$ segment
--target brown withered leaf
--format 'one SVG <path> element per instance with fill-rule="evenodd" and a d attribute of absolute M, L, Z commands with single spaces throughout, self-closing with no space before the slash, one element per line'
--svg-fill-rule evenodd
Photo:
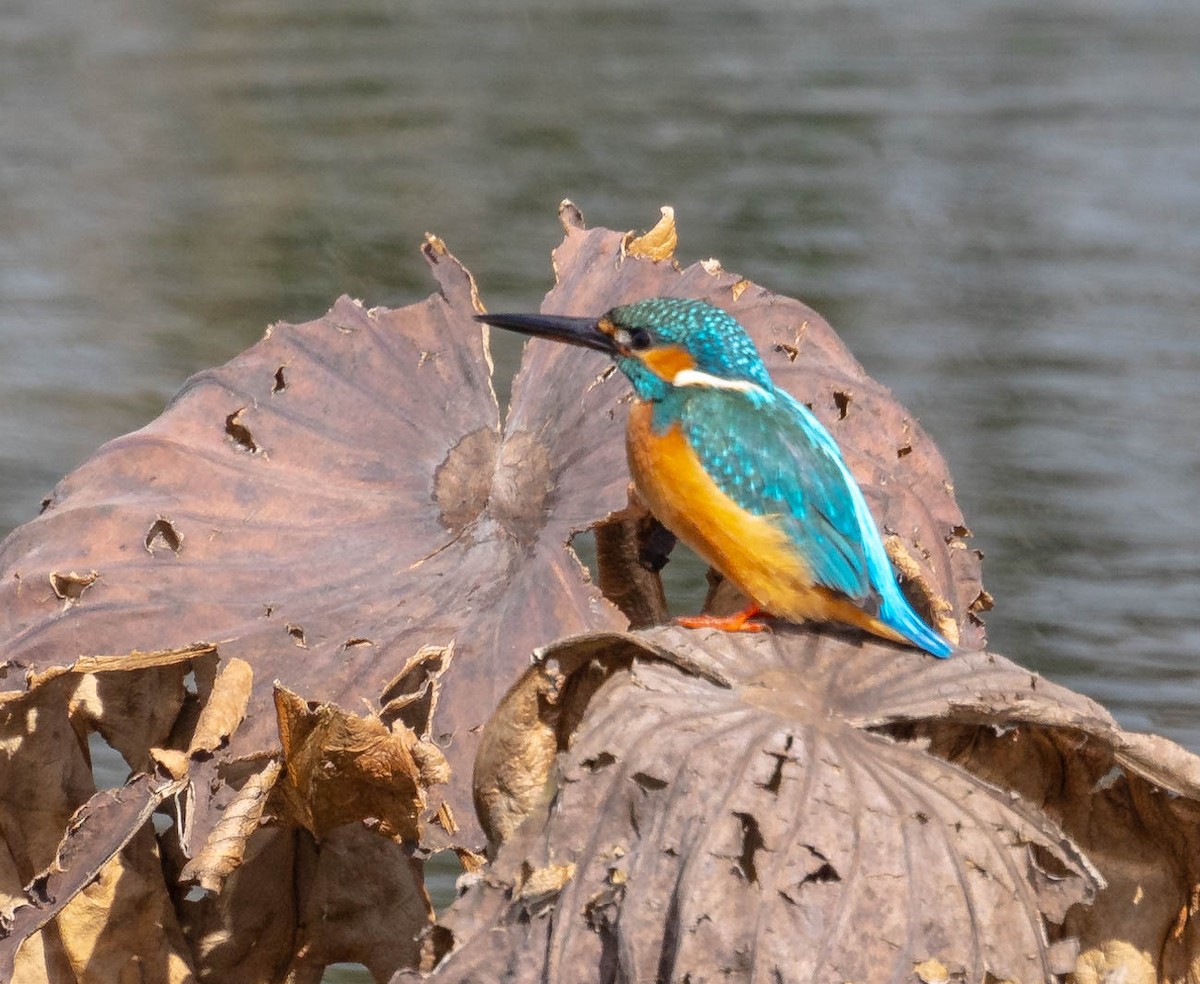
<path fill-rule="evenodd" d="M 258 826 L 245 837 L 231 826 L 228 844 L 245 854 L 234 865 L 221 855 L 220 831 L 234 820 L 229 810 L 208 843 L 215 849 L 187 875 L 203 882 L 210 875 L 220 893 L 201 899 L 181 890 L 176 898 L 197 966 L 212 980 L 320 982 L 326 965 L 345 961 L 365 964 L 377 979 L 384 979 L 398 967 L 416 965 L 420 933 L 433 916 L 423 881 L 423 865 L 412 856 L 411 848 L 379 835 L 360 822 L 337 827 L 317 843 L 306 830 L 279 826 Z M 247 824 L 254 827 L 265 797 L 245 799 Z M 250 780 L 264 792 L 278 763 Z M 163 842 L 175 871 L 182 860 L 172 839 Z"/>
<path fill-rule="evenodd" d="M 15 700 L 59 677 L 109 673 L 135 673 L 162 668 L 190 664 L 193 660 L 216 653 L 216 646 L 209 643 L 193 643 L 177 648 L 148 651 L 133 650 L 129 652 L 101 655 L 84 655 L 48 668 L 43 673 L 31 673 L 13 689 L 0 691 L 0 702 Z"/>
<path fill-rule="evenodd" d="M 423 880 L 423 865 L 409 855 L 407 847 L 378 836 L 360 824 L 343 826 L 317 844 L 300 831 L 297 852 L 298 886 L 301 894 L 295 955 L 285 980 L 299 984 L 316 984 L 325 979 L 322 970 L 331 963 L 350 961 L 363 963 L 376 980 L 385 980 L 398 967 L 416 966 L 419 957 L 421 931 L 432 921 L 432 910 Z"/>
<path fill-rule="evenodd" d="M 233 658 L 222 663 L 214 682 L 211 692 L 200 710 L 196 726 L 188 746 L 188 754 L 193 757 L 210 754 L 224 745 L 234 733 L 242 722 L 251 695 L 254 677 L 252 667 L 243 660 Z"/>
<path fill-rule="evenodd" d="M 1200 759 L 1158 740 L 1123 732 L 1101 707 L 990 653 L 970 653 L 942 661 L 874 641 L 787 629 L 755 637 L 659 628 L 633 634 L 593 634 L 547 646 L 485 731 L 476 778 L 480 802 L 500 805 L 499 847 L 490 871 L 450 910 L 436 937 L 449 954 L 432 977 L 437 980 L 501 979 L 578 981 L 668 979 L 911 981 L 915 966 L 944 966 L 953 980 L 1045 980 L 1079 968 L 1105 966 L 1114 953 L 1155 953 L 1164 979 L 1185 980 L 1200 953 L 1191 919 L 1199 866 Z M 520 898 L 529 871 L 574 865 L 572 877 L 533 910 Z M 505 707 L 529 707 L 529 695 L 539 695 L 540 710 L 506 714 Z"/>
<path fill-rule="evenodd" d="M 670 206 L 662 206 L 660 219 L 653 228 L 638 237 L 628 233 L 623 239 L 624 254 L 654 261 L 668 260 L 672 258 L 678 243 L 678 237 L 675 222 L 674 209 Z"/>
<path fill-rule="evenodd" d="M 0 849 L 0 923 L 8 923 L 14 910 L 28 902 L 24 887 L 52 863 L 69 820 L 75 810 L 95 792 L 86 752 L 79 744 L 68 714 L 68 701 L 73 682 L 68 676 L 49 681 L 39 694 L 0 701 L 0 831 L 4 832 Z M 70 963 L 56 934 L 38 934 L 20 949 L 16 962 L 17 974 L 32 974 L 43 967 L 46 973 L 70 973 Z"/>
<path fill-rule="evenodd" d="M 1159 978 L 1149 954 L 1121 941 L 1112 941 L 1089 952 L 1080 958 L 1074 977 L 1073 984 L 1109 984 L 1114 981 L 1123 984 L 1158 984 Z"/>
<path fill-rule="evenodd" d="M 88 964 L 93 980 L 115 959 L 119 967 L 128 959 L 128 947 L 137 939 L 144 955 L 160 947 L 164 904 L 157 912 L 140 898 L 141 905 L 130 905 L 127 890 L 121 900 L 117 884 L 123 877 L 128 884 L 136 875 L 115 857 L 143 828 L 160 803 L 181 791 L 187 782 L 169 776 L 140 774 L 121 787 L 96 793 L 72 816 L 52 864 L 29 882 L 20 898 L 6 902 L 0 912 L 0 981 L 12 980 L 20 946 L 31 936 L 66 909 L 68 917 L 60 927 L 59 938 L 70 965 Z M 146 925 L 120 927 L 110 921 L 104 909 L 124 913 L 128 921 L 139 908 L 142 920 L 160 920 L 157 933 L 146 933 Z M 157 980 L 182 980 L 190 973 L 186 963 L 177 953 L 162 953 L 163 958 L 175 965 L 173 973 L 165 972 Z M 119 937 L 101 947 L 105 934 Z"/>
<path fill-rule="evenodd" d="M 221 657 L 243 659 L 254 668 L 255 683 L 242 727 L 197 777 L 195 835 L 204 839 L 235 792 L 220 781 L 225 764 L 271 751 L 277 741 L 270 694 L 271 679 L 346 708 L 375 703 L 411 655 L 425 645 L 454 646 L 454 665 L 436 680 L 438 710 L 429 735 L 445 749 L 457 777 L 446 792 L 467 845 L 481 841 L 468 798 L 475 734 L 535 644 L 569 631 L 624 624 L 564 547 L 573 532 L 626 505 L 621 440 L 597 441 L 587 435 L 613 398 L 611 393 L 571 397 L 569 411 L 559 415 L 560 390 L 518 382 L 508 425 L 501 429 L 485 330 L 471 320 L 480 307 L 470 275 L 432 237 L 423 249 L 441 292 L 403 311 L 370 310 L 343 298 L 325 318 L 301 326 L 275 325 L 262 341 L 226 366 L 193 377 L 162 416 L 142 430 L 111 442 L 57 487 L 43 515 L 13 533 L 0 550 L 0 688 L 19 690 L 63 665 L 62 654 L 183 646 L 198 638 L 221 639 Z M 49 572 L 99 571 L 66 611 Z M 148 549 L 166 536 L 163 517 L 169 517 L 168 549 Z M 137 748 L 120 748 L 137 765 Z"/>
<path fill-rule="evenodd" d="M 210 834 L 201 851 L 183 866 L 181 880 L 194 881 L 202 888 L 211 892 L 219 892 L 225 881 L 241 864 L 245 856 L 248 840 L 258 829 L 263 820 L 268 801 L 282 770 L 282 764 L 276 760 L 270 760 L 261 771 L 253 774 L 245 781 Z"/>
<path fill-rule="evenodd" d="M 33 818 L 42 838 L 62 833 L 51 863 L 18 895 L 10 890 L 4 907 L 12 916 L 0 930 L 0 981 L 16 970 L 18 947 L 25 974 L 29 966 L 59 960 L 81 979 L 98 979 L 127 963 L 130 952 L 162 957 L 153 979 L 182 980 L 191 970 L 162 879 L 154 836 L 145 823 L 161 804 L 186 790 L 188 761 L 183 752 L 145 746 L 166 737 L 180 708 L 183 672 L 195 661 L 214 654 L 215 647 L 205 644 L 171 650 L 82 657 L 45 673 L 28 691 L 0 695 L 0 715 L 8 733 L 17 722 L 25 722 L 25 734 L 7 734 L 8 791 L 16 796 L 14 820 L 3 824 L 9 852 L 34 846 L 22 830 L 25 818 Z M 135 750 L 139 757 L 167 765 L 163 772 L 135 774 L 123 788 L 94 793 L 64 825 L 49 823 L 51 814 L 66 809 L 85 794 L 85 781 L 55 783 L 52 770 L 81 753 L 77 734 L 95 720 L 104 720 L 103 731 L 118 748 Z M 147 713 L 127 714 L 148 693 L 155 693 L 161 704 Z M 48 746 L 55 719 L 64 714 L 58 747 Z M 25 938 L 55 919 L 51 935 L 28 943 Z M 22 858 L 24 867 L 43 855 L 44 846 Z M 236 665 L 225 680 L 240 674 Z"/>
<path fill-rule="evenodd" d="M 215 848 L 205 859 L 214 863 L 194 872 L 197 880 L 208 874 L 221 885 L 218 894 L 201 894 L 194 885 L 181 883 L 180 873 L 187 861 L 174 837 L 162 838 L 162 851 L 175 906 L 197 971 L 213 981 L 269 982 L 282 980 L 282 970 L 295 957 L 300 909 L 304 903 L 298 841 L 307 834 L 290 828 L 259 826 L 242 841 L 234 827 L 237 808 L 232 816 L 228 810 L 207 843 Z M 230 853 L 240 852 L 241 856 L 223 872 L 220 834 L 227 829 L 231 832 Z"/>
<path fill-rule="evenodd" d="M 312 704 L 278 684 L 275 689 L 275 703 L 287 780 L 283 793 L 293 808 L 294 820 L 319 839 L 339 826 L 368 818 L 375 822 L 383 835 L 413 843 L 419 840 L 420 816 L 426 805 L 425 789 L 449 779 L 449 769 L 438 748 L 403 726 L 391 731 L 377 718 L 354 716 L 331 704 Z"/>
<path fill-rule="evenodd" d="M 143 821 L 173 786 L 165 777 L 134 779 L 127 789 L 96 794 L 86 747 L 80 740 L 78 726 L 79 691 L 90 686 L 94 697 L 96 680 L 156 673 L 158 660 L 169 668 L 180 654 L 169 652 L 80 660 L 81 665 L 119 672 L 65 673 L 46 678 L 34 691 L 0 698 L 0 911 L 14 915 L 4 946 L 5 959 L 14 961 L 13 979 L 66 981 L 118 979 L 133 952 L 146 958 L 146 981 L 180 981 L 190 974 L 188 955 L 164 884 L 154 833 Z M 34 911 L 27 910 L 29 886 L 43 886 Z M 130 674 L 130 663 L 145 669 Z"/>

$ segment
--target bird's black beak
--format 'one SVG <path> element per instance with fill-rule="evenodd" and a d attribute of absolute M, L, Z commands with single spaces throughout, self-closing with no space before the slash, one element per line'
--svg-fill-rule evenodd
<path fill-rule="evenodd" d="M 613 338 L 599 329 L 598 319 L 536 314 L 489 313 L 475 316 L 478 321 L 497 327 L 536 337 L 550 339 L 600 351 L 613 356 L 618 352 Z"/>

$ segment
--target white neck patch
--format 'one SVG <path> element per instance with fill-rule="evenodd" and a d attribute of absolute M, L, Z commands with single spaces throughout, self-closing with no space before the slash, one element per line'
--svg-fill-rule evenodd
<path fill-rule="evenodd" d="M 673 386 L 680 387 L 686 386 L 701 387 L 748 392 L 755 392 L 765 395 L 761 387 L 756 384 L 746 380 L 737 380 L 723 379 L 695 369 L 683 369 L 678 372 L 671 381 Z"/>

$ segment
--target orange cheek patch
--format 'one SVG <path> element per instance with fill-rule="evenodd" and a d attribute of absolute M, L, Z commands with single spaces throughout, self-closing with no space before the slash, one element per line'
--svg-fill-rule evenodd
<path fill-rule="evenodd" d="M 679 346 L 666 346 L 649 350 L 638 354 L 641 359 L 656 375 L 668 382 L 672 381 L 679 372 L 695 368 L 695 363 L 687 350 Z"/>

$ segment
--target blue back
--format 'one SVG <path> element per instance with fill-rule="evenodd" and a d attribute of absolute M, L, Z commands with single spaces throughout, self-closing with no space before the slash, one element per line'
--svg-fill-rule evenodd
<path fill-rule="evenodd" d="M 740 506 L 755 515 L 775 515 L 811 569 L 817 582 L 848 596 L 867 611 L 877 612 L 879 599 L 853 496 L 849 494 L 841 454 L 826 447 L 818 434 L 828 435 L 806 408 L 773 389 L 761 393 L 690 387 L 678 388 L 655 415 L 656 425 L 678 420 L 687 440 L 720 489 Z"/>

